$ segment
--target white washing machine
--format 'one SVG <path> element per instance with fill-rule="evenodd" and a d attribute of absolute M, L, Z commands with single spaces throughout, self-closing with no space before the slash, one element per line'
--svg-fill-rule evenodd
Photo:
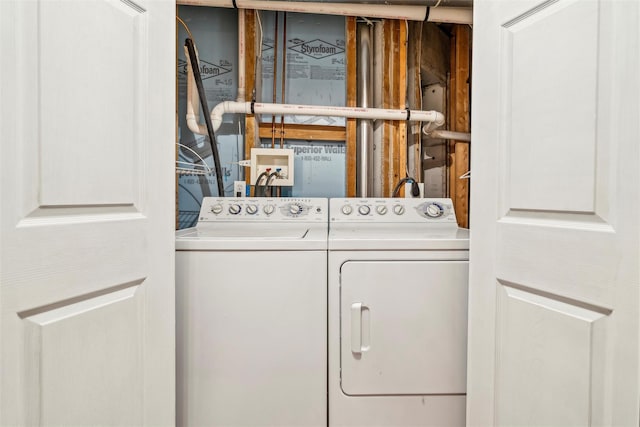
<path fill-rule="evenodd" d="M 329 426 L 465 426 L 468 265 L 468 230 L 458 228 L 450 199 L 331 199 L 328 266 L 329 336 Z"/>
<path fill-rule="evenodd" d="M 197 227 L 178 231 L 176 237 L 177 374 L 177 424 L 184 426 L 326 426 L 327 412 L 327 290 L 327 253 L 328 199 L 204 198 Z"/>

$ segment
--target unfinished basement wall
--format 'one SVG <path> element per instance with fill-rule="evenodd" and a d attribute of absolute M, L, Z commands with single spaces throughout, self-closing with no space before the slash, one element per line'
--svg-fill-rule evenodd
<path fill-rule="evenodd" d="M 238 37 L 238 10 L 193 6 L 177 6 L 177 14 L 185 23 L 191 32 L 198 51 L 201 74 L 208 104 L 210 109 L 221 101 L 235 99 L 237 93 Z M 178 133 L 177 166 L 183 169 L 192 169 L 194 173 L 181 173 L 177 178 L 178 214 L 177 228 L 185 228 L 195 225 L 203 197 L 218 195 L 212 155 L 208 136 L 196 134 L 189 130 L 186 123 L 187 73 L 187 58 L 184 51 L 184 44 L 188 34 L 183 25 L 177 25 L 177 93 Z M 244 172 L 237 162 L 244 158 L 244 142 L 242 134 L 242 117 L 225 116 L 223 125 L 216 133 L 216 137 L 223 177 L 225 196 L 233 195 L 233 181 L 243 179 Z M 211 168 L 211 173 L 204 175 L 195 173 Z M 200 110 L 201 123 L 204 113 Z"/>
<path fill-rule="evenodd" d="M 436 110 L 444 112 L 447 119 L 443 129 L 461 132 L 470 132 L 471 29 L 469 25 L 424 23 L 422 34 L 421 59 L 421 73 L 423 96 L 423 108 L 427 110 Z M 422 162 L 425 186 L 425 196 L 430 197 L 449 197 L 453 200 L 458 222 L 463 227 L 468 227 L 469 209 L 469 178 L 465 176 L 470 166 L 470 151 L 468 142 L 429 138 L 422 134 Z"/>

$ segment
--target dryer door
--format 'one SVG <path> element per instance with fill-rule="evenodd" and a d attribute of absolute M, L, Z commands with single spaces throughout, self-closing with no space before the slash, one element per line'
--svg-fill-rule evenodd
<path fill-rule="evenodd" d="M 341 385 L 345 394 L 353 395 L 462 394 L 466 393 L 466 360 L 468 261 L 348 261 L 341 267 Z"/>

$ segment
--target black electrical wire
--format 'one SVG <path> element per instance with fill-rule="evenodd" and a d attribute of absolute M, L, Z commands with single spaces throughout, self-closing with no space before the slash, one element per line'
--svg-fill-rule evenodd
<path fill-rule="evenodd" d="M 200 72 L 198 61 L 196 56 L 194 44 L 192 39 L 188 38 L 185 41 L 185 46 L 187 47 L 192 70 L 198 91 L 201 107 L 203 111 L 213 158 L 217 182 L 218 193 L 220 197 L 224 197 L 224 193 L 223 180 L 219 154 L 209 112 L 208 105 Z"/>
<path fill-rule="evenodd" d="M 261 187 L 259 184 L 262 178 L 264 177 L 268 177 L 268 173 L 266 172 L 262 172 L 257 178 L 254 185 L 254 196 L 257 197 L 261 197 L 265 195 L 263 194 L 258 194 L 259 192 L 259 188 Z"/>
<path fill-rule="evenodd" d="M 397 197 L 397 195 L 401 187 L 404 183 L 410 182 L 411 184 L 411 193 L 413 197 L 418 197 L 420 194 L 420 189 L 417 182 L 416 182 L 414 178 L 410 177 L 406 177 L 402 179 L 401 179 L 393 190 L 392 197 Z"/>
<path fill-rule="evenodd" d="M 279 172 L 278 171 L 271 173 L 268 177 L 265 186 L 267 192 L 268 190 L 269 194 L 269 197 L 273 196 L 272 195 L 272 190 L 270 186 L 270 183 L 274 176 L 278 176 L 279 174 Z"/>

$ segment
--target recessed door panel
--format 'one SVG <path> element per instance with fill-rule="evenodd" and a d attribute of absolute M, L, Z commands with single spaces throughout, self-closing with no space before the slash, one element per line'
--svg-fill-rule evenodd
<path fill-rule="evenodd" d="M 26 354 L 26 376 L 29 393 L 29 423 L 35 425 L 143 425 L 142 401 L 143 379 L 137 372 L 141 371 L 142 355 L 141 339 L 143 330 L 141 311 L 142 301 L 138 286 L 133 285 L 113 292 L 50 309 L 46 306 L 42 312 L 29 313 L 24 319 Z"/>
<path fill-rule="evenodd" d="M 473 136 L 478 145 L 472 146 L 472 215 L 473 233 L 470 256 L 469 341 L 467 418 L 473 425 L 638 425 L 640 412 L 639 277 L 639 164 L 640 68 L 640 3 L 619 1 L 533 0 L 512 2 L 474 1 Z"/>
<path fill-rule="evenodd" d="M 0 425 L 126 425 L 147 426 L 170 425 L 175 422 L 174 222 L 175 145 L 175 2 L 140 0 L 1 0 L 0 5 L 0 58 L 2 74 L 0 81 L 0 265 L 1 274 L 0 299 Z"/>
<path fill-rule="evenodd" d="M 341 384 L 343 392 L 349 395 L 462 394 L 466 391 L 467 285 L 468 279 L 468 263 L 464 261 L 350 261 L 341 267 Z"/>

